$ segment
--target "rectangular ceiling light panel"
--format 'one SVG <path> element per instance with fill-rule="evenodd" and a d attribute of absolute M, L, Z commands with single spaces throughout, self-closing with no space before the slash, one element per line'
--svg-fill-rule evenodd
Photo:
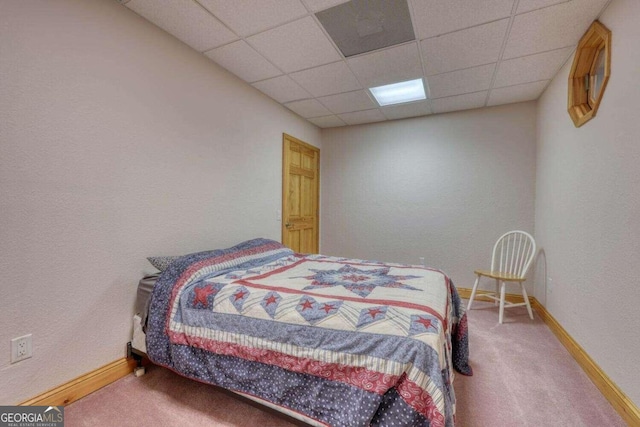
<path fill-rule="evenodd" d="M 345 57 L 351 56 L 414 40 L 415 36 L 410 16 L 407 0 L 352 0 L 315 14 L 317 18 Z"/>
<path fill-rule="evenodd" d="M 410 102 L 427 99 L 426 98 L 424 87 L 422 78 L 413 80 L 375 87 L 369 89 L 380 106 L 383 106 Z"/>

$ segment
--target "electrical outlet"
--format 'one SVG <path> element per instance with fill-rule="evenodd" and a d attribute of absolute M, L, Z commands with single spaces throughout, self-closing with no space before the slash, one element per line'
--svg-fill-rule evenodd
<path fill-rule="evenodd" d="M 421 266 L 425 267 L 426 265 L 425 261 L 425 257 L 419 257 L 419 261 Z"/>
<path fill-rule="evenodd" d="M 32 333 L 24 336 L 15 338 L 11 340 L 11 363 L 15 363 L 28 358 L 32 358 Z"/>
<path fill-rule="evenodd" d="M 547 293 L 552 293 L 553 291 L 553 282 L 551 277 L 547 277 Z"/>

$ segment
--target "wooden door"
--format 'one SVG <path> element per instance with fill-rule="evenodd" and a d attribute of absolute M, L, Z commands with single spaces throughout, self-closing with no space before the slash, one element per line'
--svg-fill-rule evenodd
<path fill-rule="evenodd" d="M 299 253 L 318 253 L 319 247 L 319 162 L 320 150 L 317 148 L 286 134 L 283 134 L 283 176 L 282 241 L 284 245 Z"/>

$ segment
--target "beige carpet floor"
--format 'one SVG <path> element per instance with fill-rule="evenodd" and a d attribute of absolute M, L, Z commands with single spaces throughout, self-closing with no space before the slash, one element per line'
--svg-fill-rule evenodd
<path fill-rule="evenodd" d="M 457 397 L 457 426 L 479 427 L 524 426 L 592 427 L 596 426 L 617 427 L 626 425 L 538 316 L 532 322 L 523 307 L 507 311 L 504 325 L 497 325 L 497 311 L 493 303 L 474 303 L 474 308 L 469 314 L 471 364 L 475 373 L 470 378 L 457 374 L 454 384 Z M 65 412 L 66 427 L 85 426 L 216 426 L 240 427 L 249 426 L 271 427 L 300 425 L 287 418 L 249 403 L 217 388 L 183 378 L 163 368 L 151 366 L 145 376 L 138 378 L 130 375 L 66 407 Z"/>

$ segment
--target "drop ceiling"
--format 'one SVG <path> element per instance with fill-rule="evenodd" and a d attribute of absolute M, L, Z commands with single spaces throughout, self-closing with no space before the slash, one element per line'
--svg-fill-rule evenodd
<path fill-rule="evenodd" d="M 414 39 L 360 54 L 343 54 L 319 19 L 330 14 L 332 7 L 345 7 L 343 0 L 121 0 L 129 8 L 299 115 L 322 128 L 361 124 L 498 105 L 537 99 L 573 52 L 581 36 L 611 0 L 406 0 Z M 367 88 L 419 78 L 423 78 L 428 99 L 424 101 L 381 107 L 374 101 Z M 367 37 L 376 37 L 375 33 L 385 26 L 385 18 L 376 19 L 374 14 L 359 23 L 358 33 Z M 361 6 L 367 0 L 353 0 Z"/>

